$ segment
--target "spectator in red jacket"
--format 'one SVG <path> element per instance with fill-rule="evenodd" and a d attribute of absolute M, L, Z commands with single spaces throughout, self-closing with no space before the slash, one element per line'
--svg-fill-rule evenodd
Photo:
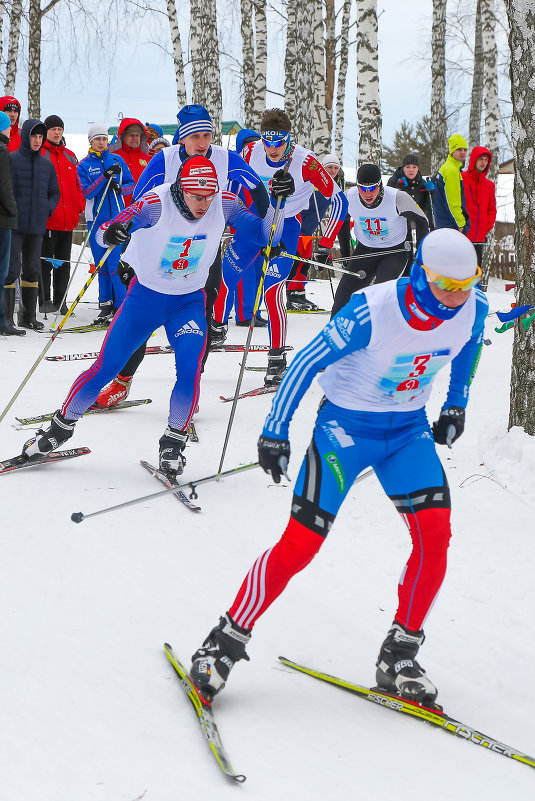
<path fill-rule="evenodd" d="M 56 209 L 47 221 L 47 229 L 43 238 L 41 257 L 41 271 L 42 275 L 40 305 L 40 312 L 56 311 L 59 309 L 69 281 L 73 229 L 78 225 L 79 217 L 85 206 L 85 199 L 82 193 L 76 169 L 78 161 L 74 153 L 66 148 L 63 140 L 64 122 L 58 115 L 50 115 L 44 121 L 47 131 L 47 137 L 42 149 L 42 155 L 50 160 L 55 169 L 60 189 L 61 197 Z M 65 314 L 67 310 L 65 303 L 61 309 L 61 313 Z M 51 282 L 53 286 L 53 293 L 51 298 Z"/>
<path fill-rule="evenodd" d="M 476 250 L 480 266 L 482 259 L 483 245 L 488 234 L 495 224 L 496 214 L 495 183 L 486 177 L 492 160 L 492 153 L 485 147 L 477 146 L 471 151 L 468 169 L 462 173 L 466 202 L 466 206 L 470 221 L 470 228 L 467 234 L 468 238 L 472 241 Z"/>
<path fill-rule="evenodd" d="M 5 112 L 9 117 L 11 124 L 11 130 L 10 139 L 7 151 L 12 152 L 16 150 L 20 147 L 21 141 L 20 129 L 19 124 L 20 120 L 21 106 L 19 102 L 15 97 L 9 96 L 0 97 L 0 110 Z"/>
<path fill-rule="evenodd" d="M 134 118 L 123 118 L 119 127 L 117 142 L 109 148 L 110 153 L 116 153 L 125 161 L 136 183 L 153 154 L 148 145 L 148 139 L 145 127 L 140 121 Z M 125 206 L 131 205 L 132 200 L 132 194 L 124 196 Z"/>

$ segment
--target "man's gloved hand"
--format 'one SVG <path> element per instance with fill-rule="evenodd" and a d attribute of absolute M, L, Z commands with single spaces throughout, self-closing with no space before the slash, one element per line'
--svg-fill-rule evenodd
<path fill-rule="evenodd" d="M 282 252 L 286 252 L 286 248 L 283 242 L 281 241 L 276 245 L 272 245 L 270 249 L 270 260 L 278 257 Z M 261 250 L 261 253 L 265 258 L 266 254 L 267 247 L 263 247 Z"/>
<path fill-rule="evenodd" d="M 123 261 L 119 261 L 117 269 L 117 274 L 120 280 L 127 288 L 130 282 L 135 275 L 134 269 L 127 263 Z"/>
<path fill-rule="evenodd" d="M 286 198 L 292 195 L 295 191 L 295 187 L 294 180 L 290 173 L 280 169 L 273 176 L 271 180 L 271 196 L 276 199 L 281 198 Z"/>
<path fill-rule="evenodd" d="M 119 196 L 122 192 L 122 188 L 120 184 L 115 180 L 110 181 L 110 189 L 114 191 Z"/>
<path fill-rule="evenodd" d="M 432 430 L 434 439 L 437 444 L 446 444 L 449 448 L 460 437 L 464 430 L 465 422 L 465 409 L 455 406 L 451 406 L 442 410 L 438 420 L 432 424 Z"/>
<path fill-rule="evenodd" d="M 258 440 L 257 444 L 258 448 L 259 463 L 265 473 L 270 473 L 275 483 L 280 483 L 281 476 L 286 474 L 290 456 L 290 444 L 288 440 L 281 440 L 268 437 L 261 435 Z"/>
<path fill-rule="evenodd" d="M 435 190 L 435 185 L 433 181 L 429 178 L 428 177 L 425 181 L 424 185 L 426 190 L 430 192 Z"/>
<path fill-rule="evenodd" d="M 126 225 L 122 223 L 115 222 L 110 224 L 103 234 L 103 240 L 106 245 L 122 245 L 130 240 L 130 234 L 128 233 L 128 229 Z"/>
<path fill-rule="evenodd" d="M 318 247 L 314 256 L 314 260 L 324 266 L 332 266 L 332 253 L 330 248 L 322 247 Z M 321 271 L 322 267 L 321 267 L 316 268 Z"/>
<path fill-rule="evenodd" d="M 104 170 L 104 177 L 107 179 L 113 178 L 113 176 L 118 175 L 120 175 L 121 171 L 121 169 L 119 165 L 118 164 L 114 164 Z"/>

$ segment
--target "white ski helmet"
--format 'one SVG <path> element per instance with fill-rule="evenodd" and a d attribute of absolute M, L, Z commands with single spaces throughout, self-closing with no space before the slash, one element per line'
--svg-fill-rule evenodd
<path fill-rule="evenodd" d="M 468 238 L 458 230 L 442 228 L 430 232 L 422 241 L 420 248 L 422 265 L 432 273 L 459 281 L 468 279 L 476 275 L 478 269 L 477 256 L 474 246 Z"/>

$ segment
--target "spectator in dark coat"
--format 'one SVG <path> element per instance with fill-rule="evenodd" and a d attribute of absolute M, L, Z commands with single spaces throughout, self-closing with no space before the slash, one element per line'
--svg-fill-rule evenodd
<path fill-rule="evenodd" d="M 11 162 L 8 151 L 8 147 L 11 130 L 11 124 L 10 119 L 6 113 L 0 110 L 0 288 L 3 288 L 9 267 L 12 229 L 16 228 L 17 222 L 17 206 L 13 190 Z M 25 334 L 26 332 L 13 326 L 13 313 L 15 298 L 15 289 L 11 290 L 3 290 L 3 298 L 0 298 L 0 334 L 7 335 L 14 335 Z"/>
<path fill-rule="evenodd" d="M 41 267 L 42 281 L 41 286 L 40 311 L 58 311 L 69 281 L 73 229 L 78 225 L 79 217 L 85 206 L 85 201 L 76 169 L 78 161 L 74 153 L 66 148 L 63 137 L 64 127 L 63 119 L 56 115 L 51 115 L 45 119 L 47 138 L 43 145 L 42 154 L 53 164 L 59 183 L 61 198 L 54 212 L 47 221 L 47 228 L 43 240 Z M 67 310 L 65 303 L 60 311 L 64 315 Z M 53 296 L 51 300 L 51 282 L 53 286 Z"/>
<path fill-rule="evenodd" d="M 44 324 L 35 319 L 41 273 L 40 257 L 43 235 L 46 229 L 47 221 L 54 211 L 60 199 L 60 192 L 55 170 L 50 161 L 41 155 L 41 147 L 46 134 L 46 127 L 40 120 L 30 119 L 25 121 L 22 128 L 20 149 L 11 154 L 14 183 L 14 191 L 17 204 L 18 218 L 17 228 L 13 230 L 9 270 L 6 282 L 7 289 L 15 288 L 16 279 L 21 278 L 21 303 L 18 316 L 18 324 L 26 328 L 41 330 Z"/>
<path fill-rule="evenodd" d="M 420 172 L 418 155 L 412 154 L 408 154 L 403 159 L 403 163 L 394 173 L 388 181 L 387 185 L 406 192 L 409 194 L 426 215 L 428 219 L 430 230 L 434 229 L 433 213 L 432 208 L 432 193 L 434 190 L 434 183 L 428 178 L 424 178 Z"/>

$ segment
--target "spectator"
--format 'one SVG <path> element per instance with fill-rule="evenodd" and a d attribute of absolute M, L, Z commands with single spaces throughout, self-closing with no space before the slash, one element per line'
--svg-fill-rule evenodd
<path fill-rule="evenodd" d="M 479 266 L 482 262 L 483 245 L 496 220 L 496 209 L 495 184 L 487 176 L 492 159 L 492 154 L 486 147 L 478 146 L 471 151 L 468 170 L 462 172 L 466 201 L 466 205 L 470 221 L 470 229 L 467 235 L 474 245 L 477 255 Z"/>
<path fill-rule="evenodd" d="M 437 173 L 434 180 L 435 186 L 435 192 L 433 198 L 433 208 L 436 228 L 452 228 L 467 234 L 470 226 L 470 222 L 467 211 L 461 169 L 464 165 L 467 154 L 467 142 L 460 134 L 454 134 L 448 139 L 449 151 L 448 157 Z"/>
<path fill-rule="evenodd" d="M 145 125 L 145 129 L 147 137 L 147 142 L 149 147 L 155 139 L 164 137 L 164 133 L 163 128 L 159 125 L 152 123 L 147 122 Z"/>
<path fill-rule="evenodd" d="M 123 159 L 131 173 L 135 183 L 137 182 L 141 174 L 147 165 L 154 152 L 149 149 L 147 142 L 147 134 L 144 125 L 138 120 L 134 118 L 123 118 L 120 124 L 118 132 L 118 139 L 116 143 L 110 146 L 110 152 L 118 154 Z M 131 205 L 132 200 L 132 192 L 124 195 L 125 206 Z"/>
<path fill-rule="evenodd" d="M 100 225 L 114 217 L 124 209 L 123 190 L 129 195 L 133 190 L 135 183 L 125 162 L 118 153 L 111 153 L 108 147 L 108 137 L 106 125 L 94 123 L 88 131 L 89 153 L 78 165 L 77 170 L 83 193 L 86 200 L 85 215 L 88 228 L 91 232 L 89 242 L 96 265 L 100 260 L 107 249 L 96 242 L 96 234 Z M 125 298 L 126 290 L 117 273 L 120 256 L 120 248 L 115 248 L 99 271 L 99 298 L 101 310 L 95 322 L 110 322 L 115 312 Z"/>
<path fill-rule="evenodd" d="M 21 106 L 18 100 L 11 96 L 5 96 L 0 99 L 0 110 L 4 111 L 9 117 L 11 125 L 11 130 L 10 141 L 8 147 L 8 152 L 13 152 L 19 148 L 21 143 L 21 130 L 19 126 Z"/>
<path fill-rule="evenodd" d="M 11 160 L 8 151 L 9 138 L 11 130 L 11 120 L 5 112 L 0 112 L 0 289 L 4 287 L 5 280 L 8 273 L 12 230 L 17 226 L 17 207 L 13 189 Z M 15 287 L 11 290 L 3 289 L 3 303 L 0 299 L 0 334 L 7 335 L 24 335 L 26 331 L 13 327 L 13 313 L 15 298 Z"/>
<path fill-rule="evenodd" d="M 12 233 L 10 264 L 5 286 L 14 292 L 16 280 L 21 277 L 20 290 L 21 301 L 18 316 L 18 324 L 29 329 L 40 330 L 45 326 L 35 318 L 41 274 L 40 258 L 43 235 L 46 229 L 47 221 L 54 211 L 60 199 L 60 191 L 55 171 L 50 161 L 40 154 L 47 127 L 40 120 L 30 119 L 24 122 L 21 134 L 21 144 L 18 150 L 11 154 L 11 161 L 13 168 L 14 190 L 17 206 L 18 219 L 17 227 Z"/>
<path fill-rule="evenodd" d="M 61 198 L 53 214 L 48 221 L 42 247 L 42 257 L 64 261 L 55 267 L 52 262 L 41 259 L 41 271 L 42 275 L 40 311 L 58 311 L 69 281 L 73 229 L 77 226 L 80 214 L 84 211 L 85 202 L 76 168 L 78 161 L 74 153 L 66 148 L 63 137 L 64 127 L 63 119 L 56 115 L 51 115 L 44 120 L 47 131 L 47 137 L 43 147 L 43 155 L 49 159 L 54 167 L 60 188 Z M 67 310 L 65 303 L 60 311 L 64 315 Z M 53 275 L 53 294 L 51 299 L 51 279 Z"/>
<path fill-rule="evenodd" d="M 165 148 L 170 147 L 170 143 L 163 137 L 158 137 L 154 139 L 150 142 L 149 148 L 150 152 L 154 155 L 154 154 L 159 152 Z"/>
<path fill-rule="evenodd" d="M 428 219 L 430 230 L 434 229 L 432 205 L 432 193 L 434 190 L 434 183 L 428 178 L 424 178 L 420 172 L 418 155 L 413 154 L 408 154 L 403 159 L 403 163 L 394 173 L 388 181 L 387 185 L 406 192 L 409 194 L 426 215 Z"/>

